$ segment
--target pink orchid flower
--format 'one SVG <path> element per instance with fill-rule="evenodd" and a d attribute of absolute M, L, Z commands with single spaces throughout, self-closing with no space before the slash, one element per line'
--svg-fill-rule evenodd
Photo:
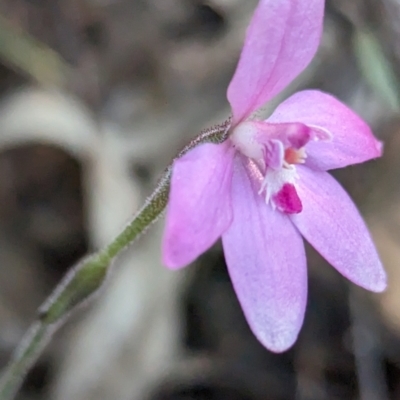
<path fill-rule="evenodd" d="M 316 90 L 301 91 L 284 101 L 266 121 L 248 120 L 254 112 L 283 89 L 309 64 L 319 45 L 322 30 L 324 7 L 324 0 L 261 0 L 250 23 L 238 66 L 227 92 L 233 115 L 228 139 L 221 144 L 202 144 L 174 162 L 163 246 L 163 261 L 169 268 L 176 269 L 189 264 L 221 237 L 230 277 L 248 323 L 255 335 L 264 346 L 275 352 L 286 351 L 295 341 L 303 322 L 307 296 L 306 258 L 302 236 L 333 266 L 348 279 L 366 289 L 377 292 L 386 288 L 386 276 L 366 226 L 352 201 L 344 190 L 326 171 L 365 161 L 381 156 L 381 146 L 365 122 L 334 97 Z"/>

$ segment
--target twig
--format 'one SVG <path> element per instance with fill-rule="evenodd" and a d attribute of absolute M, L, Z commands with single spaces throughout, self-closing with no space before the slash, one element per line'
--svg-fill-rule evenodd
<path fill-rule="evenodd" d="M 70 67 L 57 53 L 45 45 L 24 32 L 20 29 L 16 29 L 5 17 L 0 15 L 0 57 L 5 63 L 18 70 L 39 84 L 47 86 L 63 87 L 67 82 L 68 77 L 70 74 Z"/>

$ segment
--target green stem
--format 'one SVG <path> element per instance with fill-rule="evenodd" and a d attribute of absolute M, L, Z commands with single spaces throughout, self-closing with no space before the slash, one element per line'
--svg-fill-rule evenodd
<path fill-rule="evenodd" d="M 26 336 L 22 341 L 18 350 L 15 354 L 0 381 L 1 388 L 0 393 L 0 399 L 12 399 L 22 382 L 24 377 L 35 361 L 37 357 L 36 356 L 46 344 L 46 339 L 49 335 L 47 333 L 47 328 L 41 323 L 35 323 L 29 330 Z"/>
<path fill-rule="evenodd" d="M 171 173 L 171 169 L 168 168 L 157 188 L 146 202 L 143 207 L 138 213 L 134 220 L 135 224 L 129 224 L 116 238 L 110 245 L 108 245 L 100 255 L 100 257 L 105 257 L 105 259 L 112 259 L 131 243 L 148 227 L 154 222 L 167 206 Z"/>
<path fill-rule="evenodd" d="M 172 168 L 170 165 L 152 195 L 147 199 L 144 205 L 137 213 L 133 219 L 111 243 L 103 249 L 82 261 L 68 272 L 50 296 L 40 308 L 37 321 L 33 324 L 0 377 L 0 400 L 9 400 L 13 399 L 26 374 L 34 363 L 54 332 L 65 320 L 76 307 L 81 305 L 94 293 L 101 287 L 110 269 L 113 260 L 118 255 L 154 222 L 162 213 L 167 206 Z M 229 124 L 229 120 L 223 124 L 207 131 L 198 136 L 194 141 L 184 148 L 178 158 L 194 147 L 205 142 L 219 143 L 226 139 Z"/>
<path fill-rule="evenodd" d="M 56 329 L 64 321 L 71 311 L 81 304 L 101 287 L 110 268 L 112 260 L 125 248 L 131 243 L 153 222 L 159 217 L 167 205 L 170 179 L 170 169 L 168 169 L 157 188 L 131 222 L 116 238 L 112 243 L 102 250 L 86 259 L 70 270 L 39 310 L 39 319 L 32 326 L 0 378 L 0 400 L 12 400 L 25 376 Z"/>

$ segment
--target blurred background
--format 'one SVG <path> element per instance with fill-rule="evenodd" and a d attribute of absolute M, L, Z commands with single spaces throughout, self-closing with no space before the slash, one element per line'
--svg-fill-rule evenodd
<path fill-rule="evenodd" d="M 348 399 L 377 400 L 400 399 L 400 43 L 400 2 L 396 0 L 328 0 L 322 45 L 312 64 L 276 101 L 304 88 L 318 88 L 332 93 L 363 116 L 386 146 L 383 159 L 333 172 L 357 202 L 367 220 L 389 275 L 389 288 L 383 295 L 372 295 L 349 284 L 309 248 L 309 296 L 305 324 L 294 348 L 278 356 L 265 350 L 251 334 L 233 292 L 219 243 L 191 267 L 176 273 L 165 270 L 160 261 L 161 220 L 143 238 L 120 257 L 106 286 L 90 304 L 76 312 L 55 336 L 27 378 L 19 394 L 19 400 L 303 400 Z M 235 68 L 247 26 L 257 0 L 0 0 L 0 367 L 4 366 L 36 314 L 36 310 L 71 265 L 84 255 L 108 243 L 147 197 L 173 156 L 203 128 L 224 120 L 230 115 L 225 92 Z"/>

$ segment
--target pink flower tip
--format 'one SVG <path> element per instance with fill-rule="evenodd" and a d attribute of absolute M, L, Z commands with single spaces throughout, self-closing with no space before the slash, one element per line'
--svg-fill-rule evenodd
<path fill-rule="evenodd" d="M 372 281 L 370 286 L 364 288 L 366 289 L 373 292 L 378 293 L 384 292 L 387 288 L 388 284 L 387 280 L 387 276 L 382 269 L 382 273 L 380 277 L 375 279 L 376 280 Z"/>

